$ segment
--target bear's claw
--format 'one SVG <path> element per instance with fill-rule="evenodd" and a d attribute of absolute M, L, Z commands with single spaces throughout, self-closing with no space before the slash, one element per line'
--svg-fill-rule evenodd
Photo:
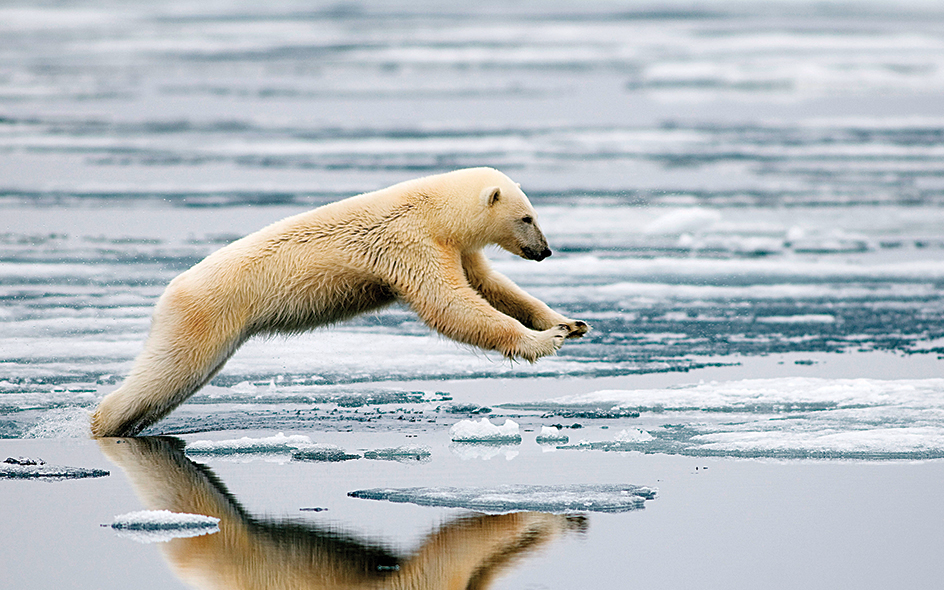
<path fill-rule="evenodd" d="M 568 330 L 567 338 L 579 338 L 581 337 L 590 331 L 590 326 L 582 321 L 577 320 L 565 324 L 561 324 L 562 326 L 567 328 Z"/>

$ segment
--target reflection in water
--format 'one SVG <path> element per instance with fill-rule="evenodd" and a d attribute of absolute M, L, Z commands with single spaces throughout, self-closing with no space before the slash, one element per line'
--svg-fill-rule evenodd
<path fill-rule="evenodd" d="M 476 515 L 454 519 L 429 535 L 414 554 L 399 557 L 379 543 L 356 539 L 345 533 L 305 523 L 257 519 L 246 512 L 208 468 L 191 462 L 184 454 L 182 441 L 161 436 L 123 439 L 102 439 L 99 443 L 105 455 L 124 470 L 146 508 L 219 517 L 219 533 L 197 537 L 174 539 L 162 545 L 167 559 L 179 577 L 197 588 L 241 589 L 286 589 L 301 588 L 486 589 L 500 572 L 521 557 L 569 530 L 586 530 L 586 517 L 527 512 L 499 515 Z"/>

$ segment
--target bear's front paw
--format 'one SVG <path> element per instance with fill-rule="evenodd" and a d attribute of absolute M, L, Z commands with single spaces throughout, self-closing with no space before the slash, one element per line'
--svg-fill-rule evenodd
<path fill-rule="evenodd" d="M 568 326 L 564 324 L 559 324 L 549 329 L 538 332 L 533 332 L 517 353 L 510 356 L 519 357 L 533 363 L 539 358 L 553 354 L 560 349 L 570 330 Z"/>
<path fill-rule="evenodd" d="M 560 325 L 566 327 L 568 331 L 567 338 L 579 338 L 581 337 L 590 331 L 590 326 L 584 322 L 579 320 L 568 320 Z"/>

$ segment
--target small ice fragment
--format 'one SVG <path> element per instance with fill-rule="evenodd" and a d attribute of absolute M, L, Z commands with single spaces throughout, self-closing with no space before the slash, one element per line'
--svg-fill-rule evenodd
<path fill-rule="evenodd" d="M 401 447 L 377 449 L 364 452 L 364 459 L 383 460 L 390 460 L 404 462 L 424 462 L 429 460 L 431 456 L 431 452 L 429 448 L 416 446 L 401 446 Z"/>
<path fill-rule="evenodd" d="M 362 457 L 357 454 L 349 454 L 341 448 L 334 445 L 311 445 L 298 449 L 292 453 L 292 459 L 298 461 L 335 462 L 341 462 L 349 460 L 359 459 Z"/>
<path fill-rule="evenodd" d="M 248 381 L 242 381 L 235 385 L 230 388 L 232 392 L 238 393 L 251 394 L 256 392 L 257 387 Z"/>
<path fill-rule="evenodd" d="M 41 459 L 33 459 L 26 457 L 21 456 L 19 457 L 10 457 L 6 458 L 3 462 L 7 464 L 17 465 L 22 466 L 43 465 L 46 463 Z"/>
<path fill-rule="evenodd" d="M 116 516 L 111 526 L 119 536 L 143 543 L 165 542 L 175 538 L 191 537 L 214 533 L 218 532 L 220 519 L 205 515 L 182 513 L 177 513 L 165 510 L 145 510 Z"/>
<path fill-rule="evenodd" d="M 484 443 L 521 443 L 518 423 L 507 418 L 503 425 L 497 426 L 489 422 L 488 418 L 483 418 L 479 421 L 463 420 L 452 426 L 450 430 L 451 440 L 455 442 Z"/>
<path fill-rule="evenodd" d="M 654 440 L 654 437 L 646 431 L 636 428 L 632 428 L 623 430 L 616 435 L 615 435 L 614 439 L 618 442 L 639 443 Z"/>
<path fill-rule="evenodd" d="M 559 428 L 555 426 L 543 426 L 540 433 L 536 438 L 536 441 L 541 444 L 549 444 L 560 443 L 565 444 L 569 441 L 569 437 L 565 434 L 563 434 Z"/>
<path fill-rule="evenodd" d="M 196 441 L 187 445 L 185 451 L 188 455 L 219 456 L 289 453 L 301 447 L 311 445 L 312 441 L 308 436 L 300 435 L 285 436 L 282 432 L 270 437 L 258 438 L 243 437 L 239 439 L 233 439 L 214 441 L 206 440 Z"/>
<path fill-rule="evenodd" d="M 45 481 L 60 481 L 70 479 L 96 478 L 109 476 L 110 472 L 106 470 L 45 464 L 41 459 L 38 463 L 30 463 L 31 459 L 21 457 L 16 459 L 10 458 L 0 464 L 0 479 L 37 479 Z M 20 460 L 26 461 L 25 464 L 15 462 Z"/>

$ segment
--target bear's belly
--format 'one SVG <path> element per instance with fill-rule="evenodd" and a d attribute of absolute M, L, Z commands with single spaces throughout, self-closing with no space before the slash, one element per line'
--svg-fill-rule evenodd
<path fill-rule="evenodd" d="M 334 275 L 330 281 L 312 281 L 296 285 L 284 293 L 281 301 L 271 301 L 266 314 L 250 332 L 301 332 L 325 325 L 343 321 L 363 313 L 376 310 L 392 303 L 398 299 L 396 293 L 384 284 L 358 276 Z"/>

